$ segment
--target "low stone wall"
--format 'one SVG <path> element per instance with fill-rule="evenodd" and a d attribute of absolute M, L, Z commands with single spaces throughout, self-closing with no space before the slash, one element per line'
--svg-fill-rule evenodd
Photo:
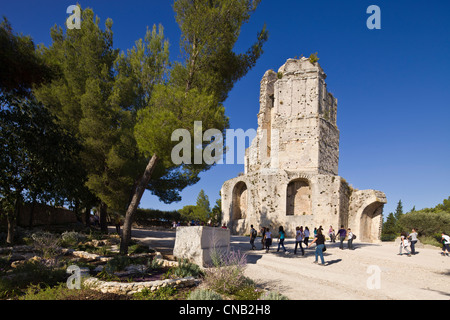
<path fill-rule="evenodd" d="M 87 277 L 83 282 L 85 286 L 103 293 L 111 293 L 132 295 L 146 289 L 153 291 L 155 291 L 163 287 L 170 286 L 176 288 L 180 288 L 196 286 L 201 281 L 193 277 L 189 277 L 174 279 L 169 279 L 152 281 L 142 282 L 129 282 L 125 283 L 113 281 L 103 281 L 93 277 Z M 178 262 L 163 259 L 160 252 L 156 252 L 155 259 L 165 267 L 177 266 Z M 101 256 L 99 256 L 94 260 L 99 260 Z"/>
<path fill-rule="evenodd" d="M 115 282 L 103 281 L 96 279 L 98 278 L 90 277 L 84 280 L 84 285 L 85 285 L 95 290 L 101 291 L 103 293 L 107 293 L 124 294 L 131 295 L 139 292 L 145 289 L 153 291 L 157 290 L 163 287 L 169 286 L 177 288 L 189 287 L 197 285 L 198 280 L 193 277 L 189 277 L 177 279 L 170 279 L 153 281 L 143 282 L 133 282 L 127 283 Z"/>

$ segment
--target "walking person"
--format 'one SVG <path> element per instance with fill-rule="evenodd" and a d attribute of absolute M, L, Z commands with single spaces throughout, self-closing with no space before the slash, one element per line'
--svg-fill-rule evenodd
<path fill-rule="evenodd" d="M 269 228 L 264 228 L 266 229 L 265 233 L 264 240 L 266 251 L 266 253 L 268 253 L 270 248 L 270 246 L 272 243 L 272 233 L 271 233 Z"/>
<path fill-rule="evenodd" d="M 283 227 L 281 225 L 279 228 L 279 239 L 277 252 L 279 252 L 280 248 L 280 246 L 282 246 L 285 253 L 287 252 L 287 251 L 284 245 L 285 235 L 286 235 Z"/>
<path fill-rule="evenodd" d="M 330 239 L 330 241 L 333 243 L 335 243 L 335 231 L 331 225 L 328 232 Z"/>
<path fill-rule="evenodd" d="M 309 229 L 306 225 L 304 232 L 304 242 L 306 247 L 308 247 L 308 244 L 310 233 Z"/>
<path fill-rule="evenodd" d="M 318 264 L 318 257 L 320 257 L 322 266 L 325 266 L 325 260 L 324 262 L 323 252 L 325 245 L 325 238 L 323 235 L 321 230 L 318 230 L 317 233 L 316 237 L 314 239 L 308 247 L 308 248 L 314 243 L 316 243 L 315 255 L 315 259 L 314 263 Z"/>
<path fill-rule="evenodd" d="M 266 229 L 267 228 L 263 227 L 261 229 L 261 237 L 262 235 L 261 242 L 262 246 L 261 250 L 263 250 L 265 247 L 265 235 Z"/>
<path fill-rule="evenodd" d="M 338 230 L 337 235 L 339 235 L 340 243 L 339 249 L 340 248 L 342 251 L 344 248 L 344 247 L 343 243 L 345 239 L 347 231 L 346 233 L 346 231 L 343 225 L 340 226 L 342 227 Z"/>
<path fill-rule="evenodd" d="M 299 245 L 302 252 L 302 256 L 304 256 L 304 250 L 302 245 L 304 233 L 303 232 L 303 228 L 302 226 L 300 227 L 296 227 L 296 240 L 294 252 L 295 255 L 297 251 L 297 248 Z"/>
<path fill-rule="evenodd" d="M 254 250 L 256 249 L 256 245 L 255 247 L 254 242 L 257 236 L 257 232 L 255 228 L 254 228 L 252 224 L 251 226 L 250 233 L 250 239 L 251 249 Z"/>
<path fill-rule="evenodd" d="M 116 229 L 117 234 L 120 236 L 120 229 L 122 222 L 122 220 L 119 214 L 115 214 L 114 221 L 114 222 Z"/>
<path fill-rule="evenodd" d="M 441 233 L 443 246 L 441 255 L 445 256 L 443 255 L 449 256 L 450 250 L 450 236 L 445 234 L 443 232 Z M 446 254 L 445 252 L 446 250 Z"/>
<path fill-rule="evenodd" d="M 353 243 L 353 238 L 354 240 L 353 236 L 354 236 L 350 228 L 348 228 L 348 234 L 347 232 L 348 238 L 348 249 L 350 250 L 354 250 Z"/>
<path fill-rule="evenodd" d="M 407 236 L 405 232 L 402 232 L 401 235 L 400 244 L 399 255 L 402 255 L 402 249 L 404 249 L 407 253 L 408 257 L 412 256 L 411 255 L 411 253 L 407 247 L 409 244 L 407 238 Z"/>
<path fill-rule="evenodd" d="M 417 243 L 418 239 L 418 234 L 415 228 L 413 228 L 411 233 L 408 236 L 409 239 L 411 243 L 411 254 L 414 255 L 416 254 L 415 249 L 415 244 Z"/>

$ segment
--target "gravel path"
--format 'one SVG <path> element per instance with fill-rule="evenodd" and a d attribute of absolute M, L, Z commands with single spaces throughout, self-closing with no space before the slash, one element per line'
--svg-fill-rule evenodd
<path fill-rule="evenodd" d="M 404 255 L 398 256 L 398 246 L 393 243 L 371 244 L 354 242 L 355 250 L 340 250 L 337 244 L 327 243 L 327 250 L 324 254 L 326 266 L 314 264 L 314 244 L 302 257 L 298 250 L 297 255 L 293 255 L 294 239 L 285 239 L 285 246 L 291 254 L 277 253 L 277 241 L 275 240 L 269 253 L 262 251 L 260 242 L 256 241 L 257 250 L 250 250 L 249 237 L 231 236 L 231 246 L 233 250 L 239 250 L 248 254 L 248 265 L 245 271 L 247 276 L 266 287 L 284 294 L 293 300 L 340 299 L 369 300 L 450 300 L 450 257 L 441 256 L 439 249 L 431 247 L 417 248 L 418 254 L 410 257 Z M 153 231 L 142 229 L 135 229 L 132 236 L 167 254 L 173 249 L 175 238 L 175 231 Z M 375 287 L 379 282 L 379 288 Z"/>

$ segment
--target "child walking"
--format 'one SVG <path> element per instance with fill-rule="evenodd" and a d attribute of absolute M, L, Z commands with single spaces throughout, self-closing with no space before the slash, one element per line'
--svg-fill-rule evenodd
<path fill-rule="evenodd" d="M 404 249 L 407 253 L 408 257 L 411 257 L 411 252 L 407 249 L 408 243 L 407 236 L 405 232 L 402 232 L 401 234 L 400 247 L 399 251 L 399 255 L 402 255 L 402 249 Z"/>

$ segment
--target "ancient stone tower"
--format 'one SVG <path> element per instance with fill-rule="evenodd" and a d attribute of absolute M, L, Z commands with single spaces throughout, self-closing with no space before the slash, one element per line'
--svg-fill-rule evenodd
<path fill-rule="evenodd" d="M 331 224 L 336 230 L 342 225 L 351 228 L 361 241 L 375 242 L 380 239 L 383 206 L 386 202 L 385 193 L 373 190 L 357 190 L 350 187 L 346 181 L 338 175 L 339 147 L 339 130 L 336 123 L 337 109 L 337 100 L 328 92 L 325 81 L 326 75 L 318 63 L 312 63 L 306 58 L 290 59 L 276 72 L 270 70 L 265 73 L 261 82 L 257 135 L 246 152 L 244 174 L 225 182 L 221 188 L 223 220 L 235 235 L 249 233 L 250 225 L 257 227 L 268 226 L 276 233 L 279 226 L 283 226 L 290 236 L 294 235 L 296 226 L 308 226 L 312 232 L 314 227 L 322 226 L 326 231 Z"/>

